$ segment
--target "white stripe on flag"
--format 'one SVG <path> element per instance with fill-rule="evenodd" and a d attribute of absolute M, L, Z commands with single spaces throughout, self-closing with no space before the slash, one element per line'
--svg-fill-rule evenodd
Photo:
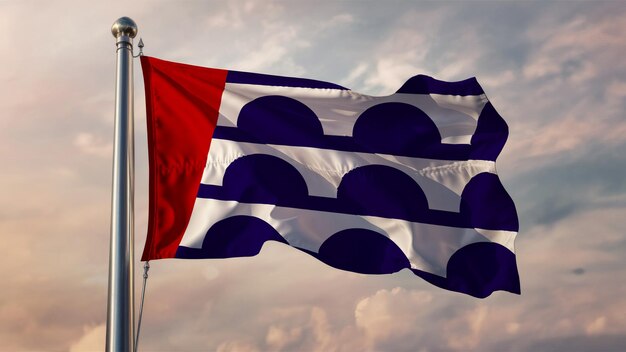
<path fill-rule="evenodd" d="M 466 184 L 476 175 L 483 172 L 496 173 L 495 163 L 491 161 L 470 160 L 466 161 L 448 161 L 394 156 L 390 155 L 347 152 L 316 148 L 246 143 L 217 139 L 213 139 L 208 156 L 207 166 L 204 171 L 201 182 L 205 184 L 221 186 L 226 168 L 235 160 L 243 156 L 255 154 L 273 155 L 286 161 L 296 168 L 306 181 L 310 195 L 336 198 L 338 185 L 346 173 L 360 166 L 375 165 L 383 165 L 393 167 L 404 172 L 415 180 L 423 190 L 428 200 L 429 209 L 459 212 L 460 196 Z"/>
<path fill-rule="evenodd" d="M 378 97 L 365 95 L 349 90 L 283 87 L 227 83 L 223 94 L 219 112 L 218 125 L 233 127 L 237 125 L 237 119 L 241 110 L 246 104 L 255 99 L 263 96 L 276 95 L 287 96 L 303 103 L 317 115 L 321 124 L 325 135 L 351 136 L 354 125 L 359 115 L 370 107 L 383 103 L 394 102 L 406 103 L 422 110 L 431 118 L 439 130 L 444 144 L 469 144 L 477 125 L 477 121 L 481 111 L 488 101 L 485 95 L 466 96 L 433 94 L 427 95 L 398 93 L 387 96 Z"/>
<path fill-rule="evenodd" d="M 239 215 L 253 216 L 267 222 L 291 245 L 316 252 L 324 241 L 337 232 L 348 229 L 359 228 L 375 231 L 391 239 L 402 251 L 410 261 L 412 268 L 421 270 L 445 277 L 448 260 L 459 249 L 470 244 L 480 242 L 496 242 L 513 251 L 512 244 L 517 233 L 509 231 L 492 231 L 450 227 L 397 220 L 371 216 L 361 216 L 282 207 L 265 204 L 249 204 L 211 199 L 197 198 L 190 221 L 180 245 L 191 248 L 200 248 L 208 230 L 220 220 Z"/>

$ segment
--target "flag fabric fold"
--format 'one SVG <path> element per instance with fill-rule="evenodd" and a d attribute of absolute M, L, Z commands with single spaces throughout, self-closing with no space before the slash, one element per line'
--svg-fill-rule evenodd
<path fill-rule="evenodd" d="M 268 239 L 281 242 L 303 251 L 336 268 L 366 274 L 384 274 L 406 269 L 442 288 L 484 298 L 497 290 L 520 293 L 513 243 L 519 227 L 515 207 L 496 174 L 495 161 L 508 138 L 508 128 L 475 79 L 446 83 L 421 74 L 410 79 L 395 93 L 387 96 L 368 96 L 329 82 L 206 68 L 141 57 L 146 90 L 150 177 L 150 199 L 148 233 L 142 260 L 169 258 L 219 258 L 255 256 Z"/>

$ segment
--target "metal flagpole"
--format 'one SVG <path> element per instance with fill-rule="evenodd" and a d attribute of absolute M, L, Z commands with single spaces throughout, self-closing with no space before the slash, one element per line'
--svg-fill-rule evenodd
<path fill-rule="evenodd" d="M 111 26 L 112 34 L 116 38 L 117 54 L 116 89 L 116 105 L 115 112 L 111 215 L 111 229 L 107 317 L 106 352 L 118 351 L 132 352 L 134 348 L 134 230 L 134 129 L 133 84 L 133 39 L 138 31 L 136 23 L 128 17 L 121 17 Z"/>

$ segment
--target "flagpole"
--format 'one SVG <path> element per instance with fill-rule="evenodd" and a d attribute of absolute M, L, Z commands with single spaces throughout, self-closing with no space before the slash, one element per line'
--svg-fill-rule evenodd
<path fill-rule="evenodd" d="M 111 29 L 113 35 L 116 39 L 117 55 L 116 86 L 116 100 L 114 130 L 113 170 L 112 183 L 111 228 L 107 317 L 106 352 L 120 351 L 132 352 L 134 348 L 134 267 L 134 144 L 133 69 L 133 39 L 137 33 L 137 26 L 133 20 L 127 17 L 120 17 L 113 25 Z"/>

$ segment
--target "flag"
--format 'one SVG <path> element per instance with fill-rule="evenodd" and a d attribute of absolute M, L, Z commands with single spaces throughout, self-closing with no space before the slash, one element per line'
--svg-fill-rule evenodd
<path fill-rule="evenodd" d="M 255 256 L 266 241 L 273 240 L 294 247 L 333 267 L 363 274 L 385 274 L 407 269 L 436 286 L 483 298 L 498 290 L 520 293 L 514 250 L 518 221 L 515 206 L 496 175 L 495 161 L 509 135 L 507 125 L 488 100 L 475 78 L 449 83 L 423 75 L 413 76 L 392 95 L 370 96 L 324 81 L 199 67 L 143 56 L 141 60 L 146 92 L 149 160 L 149 216 L 148 233 L 142 261 L 166 258 L 219 258 Z"/>

